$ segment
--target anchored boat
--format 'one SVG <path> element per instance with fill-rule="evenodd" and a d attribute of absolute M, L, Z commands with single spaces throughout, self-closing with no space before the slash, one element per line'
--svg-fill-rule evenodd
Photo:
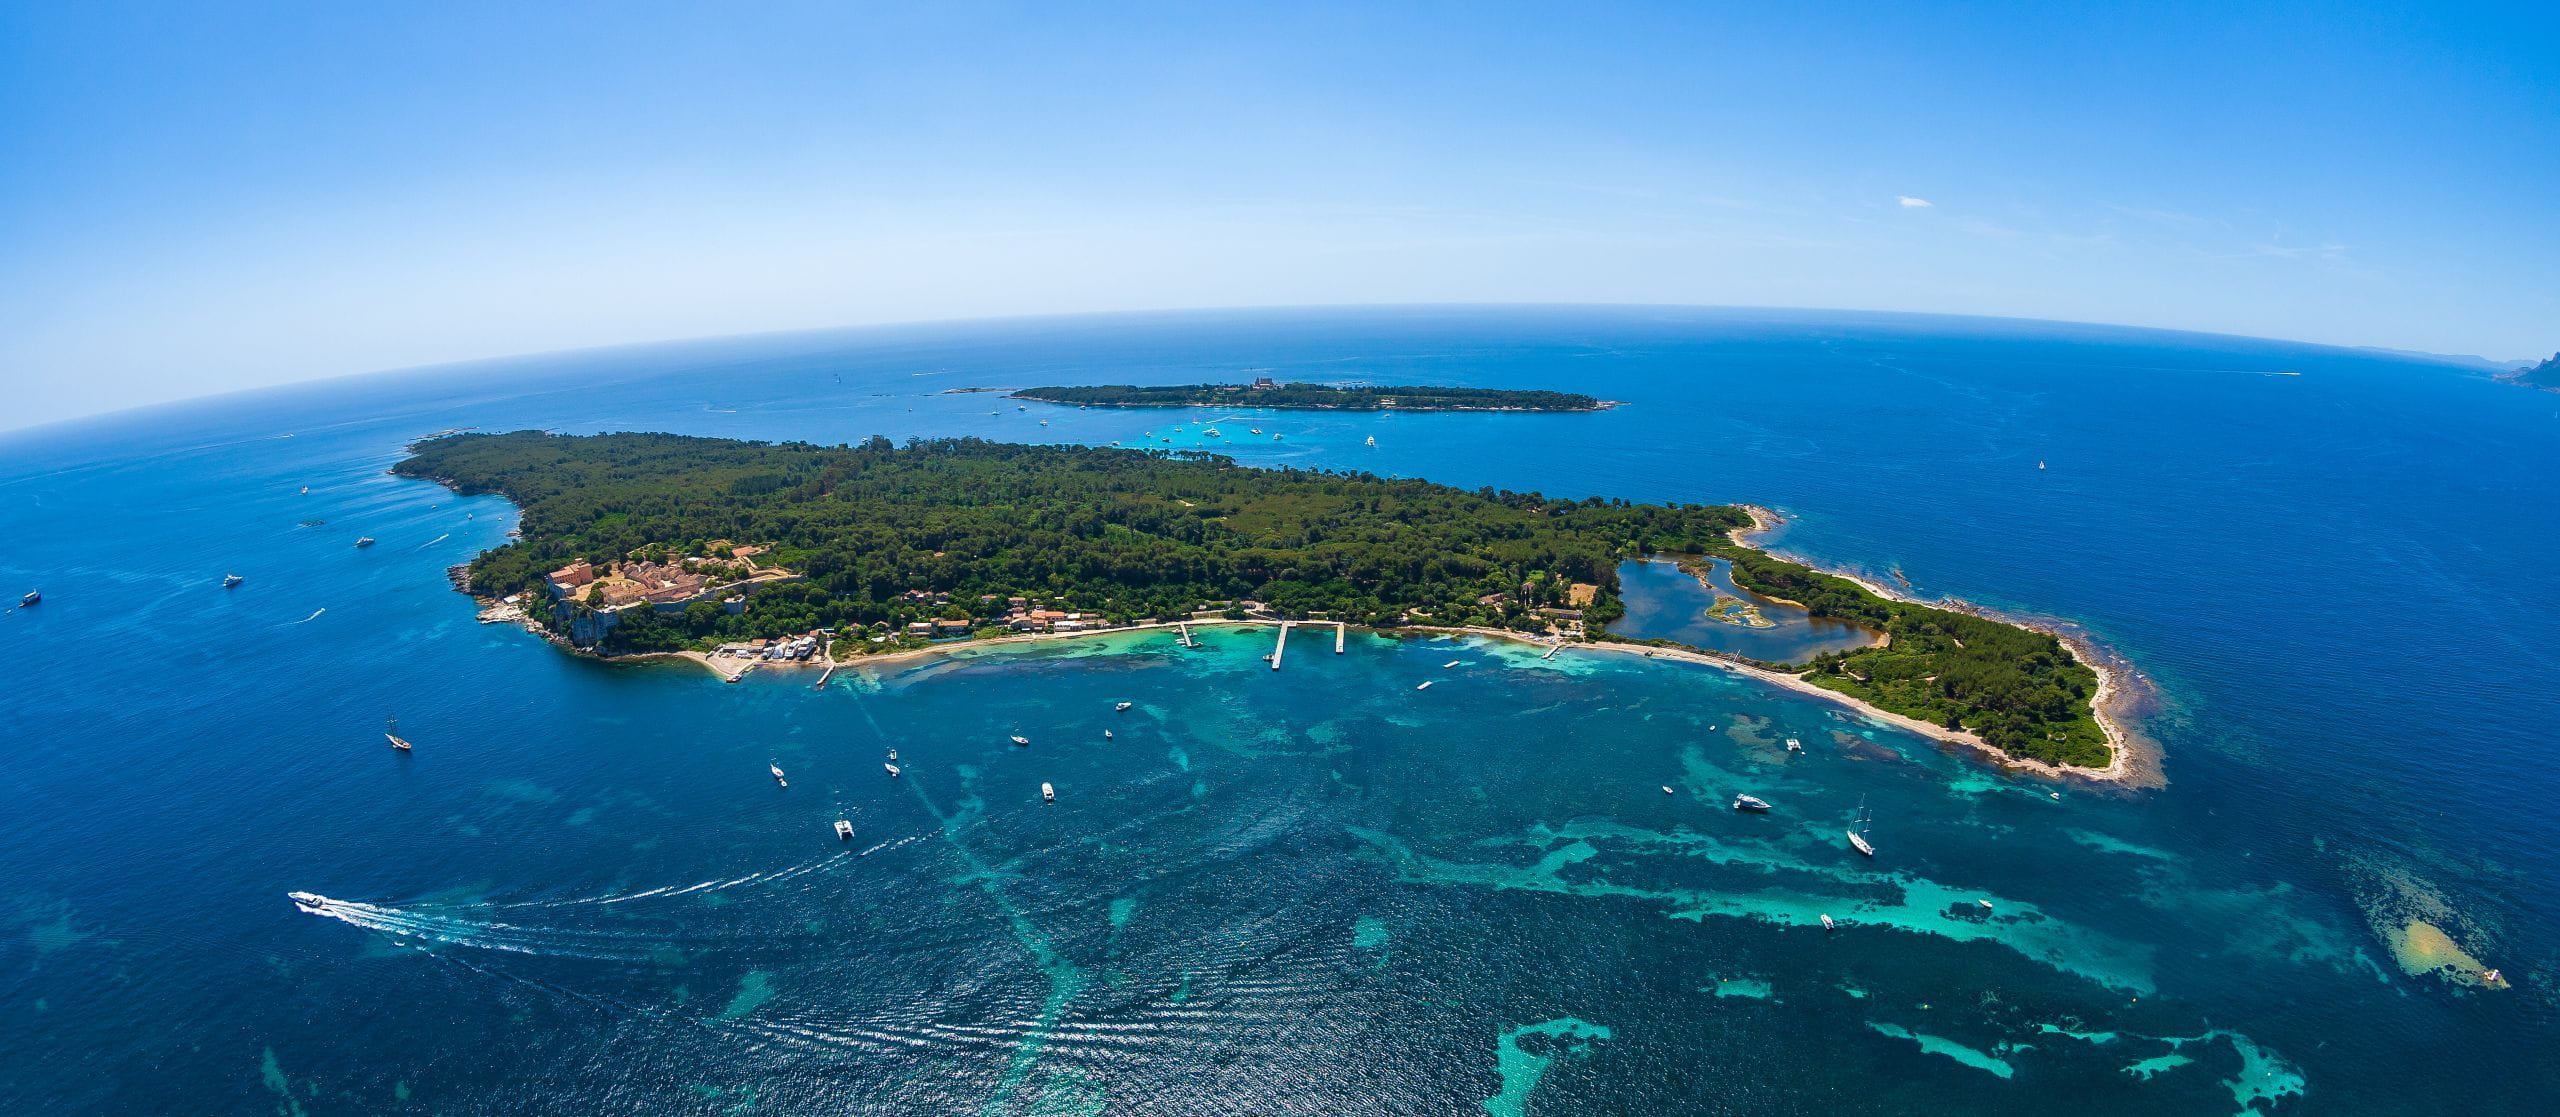
<path fill-rule="evenodd" d="M 221 584 L 226 589 L 235 587 L 245 581 L 241 576 L 227 573 L 224 577 Z"/>
<path fill-rule="evenodd" d="M 776 764 L 769 763 L 769 771 L 779 786 L 784 787 L 788 786 L 784 771 Z"/>
<path fill-rule="evenodd" d="M 365 548 L 374 545 L 375 541 L 371 536 L 360 536 L 354 545 L 357 548 Z"/>
<path fill-rule="evenodd" d="M 1863 855 L 1872 858 L 1876 853 L 1865 834 L 1871 823 L 1863 796 L 1861 798 L 1857 828 L 1845 832 L 1848 841 L 1852 848 Z"/>
<path fill-rule="evenodd" d="M 412 743 L 406 739 L 396 734 L 396 717 L 389 717 L 387 721 L 386 737 L 391 746 L 397 750 L 405 752 L 412 750 Z"/>
<path fill-rule="evenodd" d="M 1771 809 L 1771 805 L 1758 797 L 1746 794 L 1738 794 L 1733 801 L 1732 807 L 1739 811 L 1751 812 L 1755 813 L 1766 812 Z"/>
<path fill-rule="evenodd" d="M 900 767 L 894 763 L 884 763 L 884 769 L 890 777 L 895 778 L 899 776 L 901 772 Z"/>
<path fill-rule="evenodd" d="M 1027 746 L 1031 743 L 1028 738 L 1020 735 L 1012 735 L 1009 739 L 1015 746 Z"/>
<path fill-rule="evenodd" d="M 834 831 L 840 839 L 848 841 L 854 837 L 854 829 L 849 820 L 839 819 L 834 824 Z"/>
<path fill-rule="evenodd" d="M 1133 707 L 1133 702 L 1127 701 L 1120 701 L 1114 705 L 1115 712 L 1125 712 Z"/>
<path fill-rule="evenodd" d="M 1055 799 L 1055 792 L 1053 786 L 1047 782 L 1041 783 L 1041 792 L 1044 803 L 1054 803 Z"/>
<path fill-rule="evenodd" d="M 31 590 L 24 595 L 19 604 L 21 608 L 31 607 L 40 603 L 43 597 L 40 592 Z"/>

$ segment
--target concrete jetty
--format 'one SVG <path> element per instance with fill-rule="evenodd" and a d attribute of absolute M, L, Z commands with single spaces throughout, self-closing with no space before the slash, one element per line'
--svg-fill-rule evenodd
<path fill-rule="evenodd" d="M 1338 655 L 1345 652 L 1347 633 L 1347 622 L 1336 622 L 1336 638 L 1333 651 Z"/>
<path fill-rule="evenodd" d="M 1562 640 L 1557 640 L 1550 645 L 1548 649 L 1541 658 L 1544 660 L 1551 660 L 1555 655 L 1564 645 Z"/>
<path fill-rule="evenodd" d="M 1271 668 L 1277 672 L 1282 666 L 1282 659 L 1285 652 L 1287 635 L 1294 622 L 1284 620 L 1280 622 L 1277 640 L 1275 644 L 1275 650 L 1271 657 Z"/>
<path fill-rule="evenodd" d="M 1195 648 L 1199 646 L 1197 642 L 1190 633 L 1186 622 L 1177 622 L 1180 645 L 1187 648 Z"/>

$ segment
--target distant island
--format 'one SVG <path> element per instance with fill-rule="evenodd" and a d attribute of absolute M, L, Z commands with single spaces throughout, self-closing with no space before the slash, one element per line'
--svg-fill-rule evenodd
<path fill-rule="evenodd" d="M 2521 385 L 2560 393 L 2560 353 L 2551 358 L 2543 361 L 2536 365 L 2519 368 L 2501 378 Z"/>
<path fill-rule="evenodd" d="M 1553 391 L 1421 386 L 1341 386 L 1294 382 L 1282 384 L 1264 377 L 1249 384 L 1207 384 L 1160 386 L 1114 385 L 1024 388 L 1010 393 L 1011 398 L 1089 407 L 1150 408 L 1195 407 L 1370 411 L 1510 411 L 1573 412 L 1602 410 L 1615 405 L 1588 395 Z"/>
<path fill-rule="evenodd" d="M 2098 709 L 2102 676 L 2053 635 L 1986 617 L 1900 600 L 1742 544 L 1760 518 L 1747 507 L 1555 498 L 1351 472 L 1248 468 L 1220 455 L 945 439 L 829 446 L 648 434 L 573 436 L 529 432 L 443 436 L 418 443 L 393 472 L 510 499 L 522 509 L 521 540 L 485 552 L 457 574 L 457 585 L 572 644 L 604 655 L 754 648 L 757 655 L 845 659 L 981 640 L 1075 633 L 1181 620 L 1323 619 L 1382 628 L 1458 629 L 1519 638 L 1569 639 L 1725 664 L 1801 689 L 1837 694 L 1902 725 L 2021 760 L 2122 774 L 2120 749 Z M 1602 631 L 1623 612 L 1616 569 L 1621 560 L 1649 556 L 1729 558 L 1736 585 L 1884 633 L 1886 642 L 1797 664 L 1770 664 L 1661 644 L 1641 648 Z"/>

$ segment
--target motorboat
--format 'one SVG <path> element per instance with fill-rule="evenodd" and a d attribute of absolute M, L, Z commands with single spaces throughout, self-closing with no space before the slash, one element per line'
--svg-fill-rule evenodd
<path fill-rule="evenodd" d="M 1826 931 L 1834 930 L 1835 926 L 1835 921 L 1826 913 L 1820 915 L 1820 920 L 1821 924 Z"/>
<path fill-rule="evenodd" d="M 787 788 L 788 784 L 784 771 L 776 764 L 769 764 L 769 771 L 779 786 Z"/>
<path fill-rule="evenodd" d="M 1434 680 L 1425 680 L 1416 686 L 1415 690 L 1423 690 L 1428 688 L 1433 684 Z"/>
<path fill-rule="evenodd" d="M 1041 787 L 1041 792 L 1044 803 L 1054 803 L 1056 796 L 1053 786 L 1047 782 L 1042 782 Z"/>
<path fill-rule="evenodd" d="M 895 778 L 901 774 L 901 769 L 896 763 L 884 763 L 884 769 L 890 777 Z"/>
<path fill-rule="evenodd" d="M 1120 701 L 1114 705 L 1115 712 L 1126 712 L 1134 706 L 1133 702 L 1127 701 Z"/>
<path fill-rule="evenodd" d="M 839 819 L 834 824 L 834 831 L 841 840 L 850 841 L 854 836 L 854 829 L 849 820 Z"/>
<path fill-rule="evenodd" d="M 244 580 L 241 576 L 234 574 L 226 574 L 222 580 L 222 586 L 227 589 L 235 587 L 241 584 Z"/>
<path fill-rule="evenodd" d="M 1028 738 L 1020 735 L 1011 735 L 1009 739 L 1015 746 L 1027 746 L 1031 743 Z"/>
<path fill-rule="evenodd" d="M 40 592 L 31 590 L 24 595 L 19 604 L 20 608 L 31 607 L 41 602 L 42 596 Z"/>
<path fill-rule="evenodd" d="M 894 748 L 887 749 L 886 759 L 893 762 L 898 759 L 898 750 Z"/>
<path fill-rule="evenodd" d="M 376 542 L 371 536 L 360 536 L 354 545 L 358 549 L 372 546 Z"/>
<path fill-rule="evenodd" d="M 326 914 L 326 908 L 330 901 L 326 897 L 306 891 L 294 891 L 288 893 L 289 899 L 304 913 L 317 915 Z"/>
<path fill-rule="evenodd" d="M 1738 794 L 1733 801 L 1732 805 L 1735 810 L 1757 813 L 1770 811 L 1771 807 L 1769 803 L 1755 796 L 1744 794 Z"/>
<path fill-rule="evenodd" d="M 1456 660 L 1451 660 L 1442 665 L 1442 669 L 1448 669 L 1460 666 L 1462 661 Z"/>
<path fill-rule="evenodd" d="M 1107 739 L 1115 739 L 1115 735 L 1113 731 L 1106 728 L 1103 732 L 1103 736 Z"/>
<path fill-rule="evenodd" d="M 1663 785 L 1660 789 L 1665 795 L 1672 795 L 1676 794 L 1673 788 L 1667 785 Z"/>

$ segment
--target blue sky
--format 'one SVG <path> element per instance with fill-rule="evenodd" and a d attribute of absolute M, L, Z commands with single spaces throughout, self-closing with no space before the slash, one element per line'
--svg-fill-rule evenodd
<path fill-rule="evenodd" d="M 72 5 L 0 0 L 0 359 L 17 405 L 3 426 L 282 381 L 535 350 L 867 322 L 1159 307 L 1463 301 L 1667 302 L 1943 311 L 2137 324 L 2516 358 L 2560 345 L 2560 19 L 2545 5 L 1705 4 L 917 5 Z"/>

